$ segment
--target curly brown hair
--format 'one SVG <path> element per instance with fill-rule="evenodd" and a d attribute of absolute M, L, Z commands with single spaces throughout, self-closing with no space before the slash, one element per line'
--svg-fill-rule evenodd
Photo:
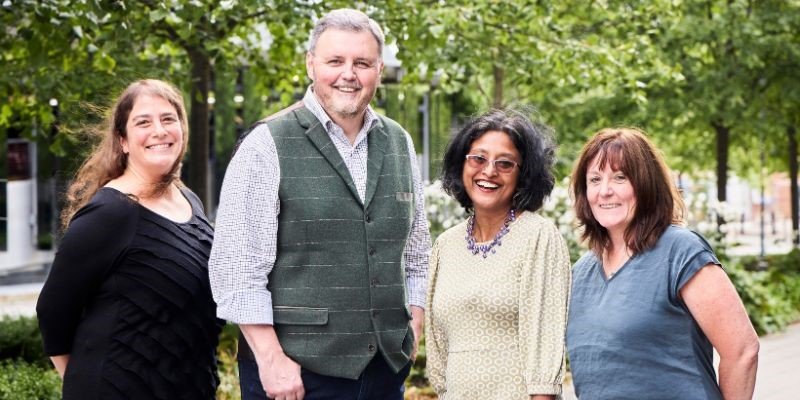
<path fill-rule="evenodd" d="M 130 113 L 138 97 L 142 95 L 156 96 L 167 100 L 176 110 L 184 137 L 181 153 L 168 173 L 147 192 L 139 195 L 146 197 L 162 195 L 174 182 L 180 184 L 180 172 L 181 162 L 186 151 L 188 142 L 188 123 L 183 98 L 179 90 L 169 83 L 153 79 L 145 79 L 131 83 L 118 97 L 104 123 L 92 129 L 94 135 L 100 138 L 98 143 L 77 172 L 66 193 L 66 203 L 61 215 L 62 228 L 66 229 L 76 212 L 85 205 L 95 195 L 98 190 L 112 180 L 121 176 L 127 168 L 127 155 L 123 151 L 120 139 L 127 136 L 126 127 Z"/>

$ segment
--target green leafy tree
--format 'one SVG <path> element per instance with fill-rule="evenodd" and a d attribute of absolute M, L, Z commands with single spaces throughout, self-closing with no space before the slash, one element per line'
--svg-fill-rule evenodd
<path fill-rule="evenodd" d="M 151 1 L 73 2 L 64 0 L 24 1 L 4 3 L 1 13 L 5 34 L 0 40 L 4 65 L 9 67 L 0 81 L 0 95 L 8 100 L 0 109 L 0 127 L 11 125 L 11 114 L 17 120 L 35 120 L 44 126 L 54 119 L 47 100 L 56 96 L 62 105 L 84 103 L 107 104 L 109 98 L 133 79 L 144 77 L 158 77 L 187 88 L 190 117 L 190 146 L 188 183 L 209 207 L 210 191 L 208 184 L 210 144 L 208 97 L 213 88 L 216 65 L 233 70 L 245 65 L 252 76 L 249 101 L 263 103 L 258 109 L 263 111 L 269 108 L 261 99 L 278 98 L 285 106 L 304 83 L 303 54 L 313 20 L 326 7 L 339 6 L 341 2 L 330 3 L 285 1 Z M 71 121 L 80 120 L 73 115 L 62 112 L 62 117 Z M 226 133 L 235 134 L 234 126 L 226 127 Z M 59 137 L 53 140 L 57 144 L 69 140 Z M 66 153 L 63 147 L 53 147 L 60 154 Z M 221 77 L 231 77 L 223 71 Z"/>
<path fill-rule="evenodd" d="M 408 72 L 404 82 L 427 83 L 436 73 L 441 90 L 469 99 L 479 109 L 519 104 L 535 106 L 548 123 L 556 127 L 563 157 L 558 169 L 567 174 L 572 159 L 588 135 L 601 127 L 619 124 L 636 124 L 644 118 L 642 110 L 647 105 L 647 85 L 672 81 L 678 74 L 675 67 L 664 62 L 655 43 L 659 35 L 671 25 L 680 13 L 670 0 L 638 3 L 568 1 L 564 2 L 471 0 L 459 2 L 457 6 L 447 2 L 387 2 L 386 21 L 400 48 L 399 56 Z"/>
<path fill-rule="evenodd" d="M 208 100 L 212 87 L 216 64 L 251 64 L 272 74 L 266 82 L 285 81 L 302 67 L 300 50 L 310 28 L 311 18 L 318 10 L 319 5 L 288 1 L 175 1 L 163 2 L 140 0 L 129 2 L 96 2 L 81 15 L 88 24 L 102 14 L 106 23 L 95 30 L 97 41 L 103 43 L 115 42 L 122 34 L 131 42 L 141 43 L 143 55 L 168 60 L 176 80 L 186 83 L 189 89 L 188 107 L 190 111 L 189 176 L 188 183 L 200 196 L 209 209 L 211 205 L 211 189 L 208 184 L 210 149 L 209 113 Z"/>
<path fill-rule="evenodd" d="M 711 166 L 716 170 L 718 200 L 725 202 L 728 171 L 733 169 L 743 176 L 762 167 L 755 151 L 760 148 L 768 154 L 785 145 L 776 142 L 788 125 L 767 117 L 768 110 L 773 107 L 784 108 L 787 100 L 765 95 L 777 85 L 798 86 L 788 82 L 786 65 L 793 58 L 796 64 L 797 25 L 791 21 L 798 19 L 797 6 L 778 1 L 756 2 L 742 0 L 708 1 L 682 1 L 679 19 L 654 42 L 660 51 L 663 62 L 674 65 L 677 71 L 677 80 L 647 87 L 648 106 L 644 110 L 662 136 L 662 141 L 673 154 L 683 154 L 682 158 L 675 158 L 675 166 L 688 171 Z M 795 50 L 784 53 L 787 38 L 790 43 L 793 37 Z"/>

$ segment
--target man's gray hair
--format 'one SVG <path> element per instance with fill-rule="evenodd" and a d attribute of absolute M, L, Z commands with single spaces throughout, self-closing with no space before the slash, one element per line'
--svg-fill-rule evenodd
<path fill-rule="evenodd" d="M 378 43 L 379 56 L 382 57 L 384 44 L 384 34 L 377 22 L 362 12 L 354 9 L 337 9 L 329 12 L 317 21 L 312 32 L 308 50 L 313 53 L 320 37 L 327 29 L 335 29 L 354 32 L 362 32 L 366 31 L 371 33 Z"/>

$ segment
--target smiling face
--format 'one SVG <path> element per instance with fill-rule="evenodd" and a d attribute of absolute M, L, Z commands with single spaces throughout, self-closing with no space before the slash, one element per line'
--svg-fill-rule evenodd
<path fill-rule="evenodd" d="M 322 106 L 332 119 L 338 123 L 343 119 L 361 118 L 367 106 L 374 96 L 379 83 L 383 65 L 380 56 L 378 42 L 369 31 L 355 32 L 331 28 L 322 33 L 318 40 L 314 52 L 307 53 L 306 62 L 308 76 L 314 82 L 313 89 Z"/>
<path fill-rule="evenodd" d="M 600 225 L 607 229 L 611 237 L 621 237 L 633 219 L 636 208 L 636 197 L 632 184 L 626 175 L 621 171 L 613 169 L 609 161 L 601 168 L 599 164 L 599 155 L 590 162 L 586 175 L 587 199 L 594 217 Z"/>
<path fill-rule="evenodd" d="M 143 94 L 137 97 L 129 115 L 126 126 L 126 135 L 120 139 L 123 150 L 128 156 L 126 169 L 130 170 L 139 176 L 152 181 L 158 181 L 164 175 L 170 172 L 180 156 L 182 151 L 184 136 L 178 114 L 174 106 L 162 97 Z"/>
<path fill-rule="evenodd" d="M 522 162 L 520 153 L 508 135 L 500 131 L 488 131 L 472 142 L 468 155 L 479 155 L 488 160 L 480 166 L 468 159 L 464 160 L 462 179 L 466 193 L 472 202 L 475 213 L 485 213 L 506 214 L 511 207 L 513 196 L 516 190 L 520 172 L 519 166 L 514 166 L 509 172 L 499 172 L 493 160 L 504 160 L 513 161 L 518 165 Z"/>

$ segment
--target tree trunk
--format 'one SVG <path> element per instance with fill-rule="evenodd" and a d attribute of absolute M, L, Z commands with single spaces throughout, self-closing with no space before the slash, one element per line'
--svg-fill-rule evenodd
<path fill-rule="evenodd" d="M 727 199 L 727 194 L 726 190 L 727 184 L 728 156 L 728 152 L 730 136 L 730 128 L 719 122 L 713 122 L 712 125 L 716 132 L 716 151 L 717 163 L 716 167 L 717 181 L 717 200 L 724 203 Z"/>
<path fill-rule="evenodd" d="M 787 127 L 788 143 L 789 170 L 790 184 L 791 217 L 792 225 L 792 241 L 795 247 L 800 247 L 800 204 L 798 201 L 798 146 L 795 126 L 791 125 Z"/>
<path fill-rule="evenodd" d="M 493 68 L 494 85 L 493 102 L 493 107 L 500 109 L 503 105 L 503 95 L 504 73 L 504 69 L 498 65 L 494 65 Z"/>
<path fill-rule="evenodd" d="M 190 108 L 189 129 L 189 172 L 187 185 L 198 195 L 204 205 L 206 212 L 211 212 L 212 203 L 209 179 L 209 168 L 210 152 L 208 95 L 210 86 L 211 68 L 209 57 L 202 49 L 190 48 L 187 52 L 192 63 L 191 76 Z"/>

